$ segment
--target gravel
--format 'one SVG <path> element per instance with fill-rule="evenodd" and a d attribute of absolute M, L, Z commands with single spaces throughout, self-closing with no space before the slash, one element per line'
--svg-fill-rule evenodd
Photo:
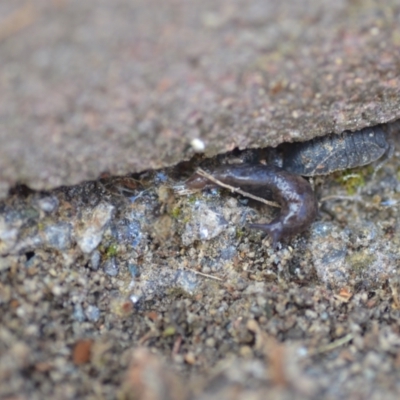
<path fill-rule="evenodd" d="M 274 249 L 263 233 L 246 229 L 246 223 L 271 218 L 276 211 L 220 189 L 182 195 L 178 190 L 197 163 L 131 176 L 105 178 L 47 192 L 35 192 L 21 187 L 0 203 L 0 397 L 7 399 L 141 398 L 146 399 L 264 399 L 267 392 L 270 399 L 360 399 L 399 398 L 398 368 L 400 364 L 399 235 L 398 146 L 394 157 L 373 174 L 370 166 L 353 172 L 364 176 L 364 183 L 350 189 L 343 181 L 341 174 L 320 178 L 314 182 L 321 204 L 320 214 L 309 230 Z"/>

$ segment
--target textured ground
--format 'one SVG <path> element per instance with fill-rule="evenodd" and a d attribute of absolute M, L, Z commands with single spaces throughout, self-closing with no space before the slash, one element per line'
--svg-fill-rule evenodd
<path fill-rule="evenodd" d="M 307 232 L 273 249 L 262 233 L 248 230 L 246 223 L 270 219 L 275 211 L 220 189 L 183 195 L 177 188 L 193 170 L 196 161 L 154 171 L 191 157 L 199 146 L 191 141 L 199 138 L 208 156 L 234 149 L 269 145 L 373 125 L 399 118 L 400 7 L 393 1 L 380 6 L 371 1 L 313 1 L 281 2 L 258 0 L 187 1 L 175 0 L 97 1 L 40 0 L 29 3 L 0 1 L 0 321 L 0 398 L 11 400 L 58 398 L 182 400 L 225 399 L 280 399 L 399 399 L 400 307 L 399 291 L 400 225 L 398 205 L 400 189 L 399 143 L 394 157 L 373 175 L 374 166 L 314 180 L 321 204 L 319 217 Z"/>
<path fill-rule="evenodd" d="M 373 175 L 373 168 L 368 167 L 345 174 L 340 173 L 314 182 L 322 205 L 320 215 L 309 231 L 273 249 L 264 234 L 246 229 L 247 222 L 269 219 L 275 211 L 219 189 L 184 195 L 176 191 L 191 170 L 191 165 L 124 178 L 109 178 L 48 192 L 33 192 L 22 186 L 0 204 L 0 397 L 8 399 L 76 398 L 163 399 L 264 399 L 267 391 L 270 399 L 395 399 L 399 397 L 400 339 L 400 306 L 398 268 L 400 257 L 399 213 L 400 169 L 397 150 L 394 158 Z"/>

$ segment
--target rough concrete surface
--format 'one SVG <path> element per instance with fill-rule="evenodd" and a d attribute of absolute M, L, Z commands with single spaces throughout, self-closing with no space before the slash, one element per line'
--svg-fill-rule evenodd
<path fill-rule="evenodd" d="M 322 1 L 208 0 L 190 1 L 139 0 L 89 1 L 69 0 L 3 1 L 0 6 L 0 193 L 4 196 L 14 183 L 24 183 L 35 189 L 49 188 L 96 178 L 102 173 L 121 174 L 172 165 L 193 155 L 192 140 L 198 138 L 204 142 L 208 156 L 237 147 L 241 148 L 274 145 L 284 141 L 301 140 L 328 133 L 360 128 L 399 118 L 400 6 L 395 0 L 380 5 L 372 1 Z"/>
<path fill-rule="evenodd" d="M 375 165 L 312 179 L 321 212 L 307 231 L 282 241 L 276 249 L 262 232 L 248 229 L 249 223 L 269 222 L 278 210 L 217 188 L 187 194 L 184 182 L 199 165 L 211 172 L 215 164 L 253 159 L 254 151 L 235 152 L 206 160 L 196 157 L 190 162 L 157 170 L 191 157 L 204 143 L 207 156 L 236 148 L 266 146 L 375 125 L 399 118 L 400 7 L 395 2 L 378 5 L 368 1 L 326 1 L 204 0 L 70 1 L 0 2 L 0 198 L 0 277 L 0 398 L 9 400 L 62 399 L 176 400 L 247 399 L 368 400 L 399 399 L 400 339 L 400 144 L 397 123 L 385 125 L 393 135 L 394 156 L 379 168 Z"/>
<path fill-rule="evenodd" d="M 396 155 L 379 170 L 368 167 L 325 177 L 315 184 L 321 206 L 318 218 L 306 231 L 273 247 L 270 238 L 262 232 L 248 229 L 249 223 L 271 221 L 277 210 L 223 190 L 210 189 L 190 194 L 179 192 L 184 176 L 175 168 L 142 173 L 137 179 L 112 177 L 45 192 L 35 192 L 21 186 L 0 203 L 0 398 L 6 400 L 79 399 L 158 400 L 293 400 L 348 400 L 398 399 L 400 391 L 400 281 L 399 276 L 400 254 L 400 142 L 396 141 Z"/>

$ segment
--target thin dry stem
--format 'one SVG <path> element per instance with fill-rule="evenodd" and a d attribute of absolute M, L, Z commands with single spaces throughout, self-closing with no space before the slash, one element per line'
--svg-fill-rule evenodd
<path fill-rule="evenodd" d="M 270 206 L 279 208 L 281 207 L 278 203 L 266 200 L 266 199 L 253 195 L 252 194 L 247 192 L 240 189 L 224 183 L 220 181 L 214 177 L 210 174 L 200 168 L 196 171 L 197 174 L 206 178 L 212 182 L 220 186 L 229 190 L 233 193 L 238 193 L 244 196 L 263 203 Z"/>
<path fill-rule="evenodd" d="M 187 270 L 192 272 L 197 275 L 198 275 L 211 279 L 218 281 L 223 282 L 223 279 L 207 274 L 197 271 L 194 270 L 189 268 L 183 267 Z"/>
<path fill-rule="evenodd" d="M 350 333 L 339 339 L 324 346 L 322 346 L 310 352 L 310 355 L 315 355 L 327 352 L 335 349 L 353 340 L 354 336 L 352 333 Z"/>

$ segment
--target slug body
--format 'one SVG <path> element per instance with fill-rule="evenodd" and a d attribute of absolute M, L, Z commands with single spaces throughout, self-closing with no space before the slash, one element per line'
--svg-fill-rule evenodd
<path fill-rule="evenodd" d="M 310 176 L 325 175 L 340 170 L 363 166 L 371 163 L 379 159 L 389 159 L 393 153 L 393 146 L 387 134 L 381 126 L 377 126 L 372 128 L 366 128 L 353 132 L 346 131 L 339 135 L 334 134 L 316 138 L 306 142 L 286 143 L 282 145 L 284 154 L 282 167 L 287 171 L 304 176 Z"/>
<path fill-rule="evenodd" d="M 260 192 L 260 189 L 265 190 L 265 194 L 272 193 L 272 198 L 280 204 L 281 208 L 280 214 L 273 220 L 269 223 L 261 224 L 250 224 L 249 228 L 262 230 L 268 233 L 272 239 L 274 248 L 281 239 L 295 235 L 307 229 L 316 217 L 318 210 L 318 203 L 309 182 L 300 176 L 291 173 L 275 166 L 268 166 L 261 164 L 241 164 L 239 165 L 225 165 L 218 167 L 211 171 L 212 176 L 223 183 L 240 188 L 251 193 L 255 191 Z M 186 186 L 191 189 L 200 189 L 218 186 L 206 178 L 195 173 L 186 183 Z"/>

